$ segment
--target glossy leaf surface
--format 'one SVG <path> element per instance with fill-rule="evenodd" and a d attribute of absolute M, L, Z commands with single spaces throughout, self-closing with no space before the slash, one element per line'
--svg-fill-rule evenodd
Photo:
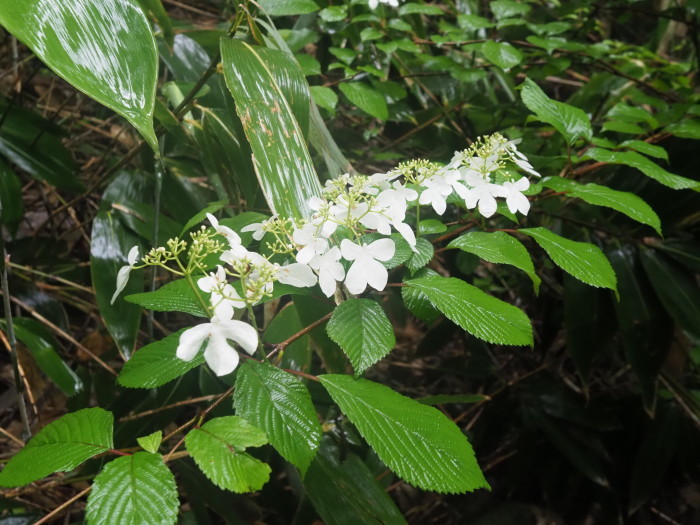
<path fill-rule="evenodd" d="M 0 24 L 27 45 L 46 64 L 60 76 L 80 90 L 124 117 L 138 129 L 153 149 L 158 150 L 152 122 L 157 76 L 157 54 L 155 42 L 143 10 L 135 0 L 69 0 L 58 2 L 51 0 L 28 0 L 20 2 L 3 2 L 0 6 Z"/>
<path fill-rule="evenodd" d="M 408 482 L 422 489 L 450 493 L 461 493 L 489 487 L 475 459 L 473 450 L 466 437 L 457 426 L 438 410 L 408 398 L 383 385 L 362 379 L 355 379 L 346 375 L 323 375 L 318 377 L 333 399 L 387 466 Z"/>
<path fill-rule="evenodd" d="M 287 217 L 305 217 L 311 213 L 308 203 L 309 198 L 320 193 L 320 185 L 300 128 L 290 106 L 266 63 L 253 47 L 239 40 L 221 39 L 221 49 L 226 83 L 236 102 L 236 109 L 253 152 L 253 163 L 267 201 L 273 211 Z"/>

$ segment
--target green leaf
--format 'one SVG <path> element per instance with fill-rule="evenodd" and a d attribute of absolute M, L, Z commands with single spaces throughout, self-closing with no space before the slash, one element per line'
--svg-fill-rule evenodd
<path fill-rule="evenodd" d="M 153 128 L 153 115 L 158 63 L 156 45 L 144 12 L 135 0 L 72 0 L 68 2 L 55 2 L 51 0 L 28 0 L 20 2 L 3 2 L 0 6 L 0 24 L 29 47 L 40 59 L 61 77 L 81 91 L 118 113 L 136 127 L 153 149 L 158 150 L 157 140 Z"/>
<path fill-rule="evenodd" d="M 204 362 L 202 351 L 190 362 L 183 361 L 176 356 L 176 351 L 179 341 L 179 337 L 186 328 L 184 328 L 175 333 L 171 334 L 163 339 L 149 344 L 140 349 L 126 362 L 119 375 L 117 380 L 120 385 L 131 388 L 155 388 L 176 379 Z"/>
<path fill-rule="evenodd" d="M 64 416 L 48 425 L 32 438 L 22 450 L 9 460 L 0 474 L 0 486 L 12 487 L 25 485 L 55 472 L 64 472 L 71 471 L 86 460 L 112 448 L 113 415 L 100 408 L 87 408 Z"/>
<path fill-rule="evenodd" d="M 663 147 L 639 140 L 627 140 L 618 145 L 621 147 L 626 147 L 649 156 L 662 159 L 668 162 L 669 160 L 667 151 Z"/>
<path fill-rule="evenodd" d="M 527 14 L 531 8 L 528 4 L 517 2 L 513 0 L 496 0 L 489 3 L 489 7 L 497 19 L 502 19 L 517 16 L 521 16 Z"/>
<path fill-rule="evenodd" d="M 426 235 L 442 233 L 447 231 L 447 226 L 439 220 L 432 219 L 421 220 L 418 226 L 418 233 L 422 235 Z"/>
<path fill-rule="evenodd" d="M 700 140 L 700 119 L 684 119 L 678 122 L 675 122 L 665 127 L 663 131 L 670 133 L 680 138 Z"/>
<path fill-rule="evenodd" d="M 185 277 L 168 283 L 154 291 L 128 295 L 124 298 L 127 302 L 132 303 L 151 310 L 163 312 L 177 311 L 187 313 L 201 317 L 209 317 L 209 313 L 205 310 L 199 301 L 193 289 Z M 205 294 L 202 293 L 202 296 L 206 299 Z"/>
<path fill-rule="evenodd" d="M 339 451 L 330 438 L 326 438 L 322 442 L 320 450 L 310 467 L 304 479 L 306 493 L 322 519 L 328 525 L 379 525 L 384 524 L 399 525 L 407 523 L 395 504 L 364 462 L 353 453 L 343 453 L 341 461 Z"/>
<path fill-rule="evenodd" d="M 329 88 L 321 86 L 311 86 L 310 91 L 314 102 L 318 105 L 329 111 L 334 111 L 338 101 L 338 98 L 335 92 Z"/>
<path fill-rule="evenodd" d="M 58 350 L 59 346 L 51 332 L 44 325 L 33 319 L 27 318 L 16 318 L 12 321 L 17 339 L 26 345 L 38 366 L 67 396 L 71 396 L 83 390 L 83 384 L 81 380 L 60 356 Z M 6 326 L 3 319 L 0 324 Z"/>
<path fill-rule="evenodd" d="M 609 288 L 617 294 L 616 275 L 608 260 L 598 247 L 590 243 L 573 241 L 560 236 L 543 227 L 521 229 L 518 231 L 533 238 L 547 253 L 555 264 L 574 277 L 591 286 Z"/>
<path fill-rule="evenodd" d="M 559 177 L 548 177 L 541 182 L 542 185 L 558 192 L 566 192 L 590 204 L 611 208 L 641 223 L 649 225 L 661 235 L 661 224 L 658 216 L 650 206 L 642 199 L 633 193 L 615 190 L 610 188 L 592 183 L 582 185 L 572 180 Z"/>
<path fill-rule="evenodd" d="M 91 244 L 90 270 L 98 307 L 107 329 L 114 340 L 120 353 L 127 358 L 132 354 L 141 318 L 141 307 L 117 299 L 112 305 L 111 300 L 116 287 L 116 277 L 121 267 L 127 264 L 127 254 L 133 246 L 139 243 L 139 239 L 122 225 L 117 219 L 114 213 L 101 211 L 94 218 L 92 227 Z M 143 278 L 140 270 L 132 271 L 123 294 L 133 294 L 143 290 Z"/>
<path fill-rule="evenodd" d="M 385 35 L 381 30 L 371 27 L 367 27 L 360 32 L 360 38 L 363 42 L 367 41 L 376 40 L 381 38 Z"/>
<path fill-rule="evenodd" d="M 429 298 L 421 290 L 408 286 L 403 286 L 401 289 L 402 298 L 406 307 L 413 315 L 427 323 L 431 323 L 441 316 L 441 312 L 435 308 Z M 430 268 L 425 268 L 418 271 L 412 278 L 417 278 L 430 276 L 439 278 L 439 274 Z M 404 283 L 408 280 L 404 278 Z"/>
<path fill-rule="evenodd" d="M 444 14 L 443 10 L 436 5 L 423 4 L 419 3 L 408 3 L 403 5 L 399 9 L 399 16 L 414 14 L 438 15 L 442 15 Z"/>
<path fill-rule="evenodd" d="M 518 308 L 487 294 L 481 290 L 458 279 L 431 276 L 407 281 L 406 285 L 422 292 L 438 310 L 469 333 L 488 342 L 507 345 L 532 346 L 533 342 L 532 329 L 528 317 Z"/>
<path fill-rule="evenodd" d="M 446 493 L 461 493 L 489 487 L 477 463 L 471 446 L 462 431 L 440 411 L 403 396 L 387 387 L 364 379 L 355 379 L 346 375 L 320 375 L 319 379 L 334 400 L 386 465 L 409 483 L 423 489 Z"/>
<path fill-rule="evenodd" d="M 413 273 L 426 266 L 432 259 L 434 255 L 434 248 L 432 243 L 422 237 L 416 238 L 416 248 L 419 252 L 413 252 L 410 257 L 406 262 L 406 265 L 410 272 Z"/>
<path fill-rule="evenodd" d="M 497 42 L 490 40 L 485 42 L 481 50 L 487 60 L 506 71 L 522 62 L 523 56 L 521 52 L 510 44 L 505 42 Z"/>
<path fill-rule="evenodd" d="M 321 428 L 308 389 L 292 375 L 266 363 L 258 363 L 254 361 L 247 361 L 239 367 L 235 386 L 234 401 L 235 412 L 266 432 L 271 444 L 285 459 L 298 467 L 302 474 L 306 471 L 316 452 L 321 436 Z"/>
<path fill-rule="evenodd" d="M 135 454 L 121 457 L 109 463 L 95 478 L 86 506 L 86 518 L 91 525 L 135 524 L 139 523 L 165 525 L 174 524 L 177 519 L 179 504 L 176 485 L 173 474 L 164 463 L 161 455 L 144 452 L 136 452 Z"/>
<path fill-rule="evenodd" d="M 493 263 L 509 264 L 525 272 L 531 278 L 536 293 L 538 293 L 541 280 L 536 273 L 530 256 L 526 248 L 518 241 L 504 232 L 469 232 L 455 239 L 449 243 L 448 248 L 457 248 L 468 253 L 472 253 L 484 260 Z"/>
<path fill-rule="evenodd" d="M 361 374 L 368 368 L 388 354 L 393 348 L 396 342 L 392 326 L 380 305 L 369 299 L 352 298 L 342 303 L 336 307 L 326 329 L 330 338 L 340 346 L 351 361 L 357 375 Z"/>
<path fill-rule="evenodd" d="M 147 15 L 150 15 L 158 25 L 163 33 L 163 36 L 169 47 L 173 47 L 175 36 L 173 31 L 172 22 L 164 8 L 161 0 L 138 0 Z"/>
<path fill-rule="evenodd" d="M 324 21 L 329 22 L 336 22 L 344 19 L 347 15 L 347 6 L 342 5 L 340 6 L 330 6 L 325 8 L 320 11 L 319 15 Z"/>
<path fill-rule="evenodd" d="M 312 13 L 318 10 L 319 6 L 312 0 L 261 0 L 260 4 L 269 16 L 285 16 L 298 15 Z"/>
<path fill-rule="evenodd" d="M 162 431 L 156 431 L 149 435 L 137 438 L 137 442 L 142 448 L 148 452 L 153 453 L 157 453 L 159 447 L 162 441 L 163 436 Z"/>
<path fill-rule="evenodd" d="M 269 466 L 245 452 L 246 448 L 262 446 L 269 441 L 263 431 L 237 416 L 228 416 L 210 420 L 201 427 L 188 432 L 185 441 L 186 448 L 194 460 L 207 477 L 220 488 L 239 493 L 253 492 L 259 490 L 268 481 L 271 470 Z"/>
<path fill-rule="evenodd" d="M 223 38 L 220 43 L 226 83 L 236 103 L 236 109 L 253 152 L 255 169 L 267 201 L 271 208 L 282 216 L 302 218 L 310 215 L 312 211 L 308 205 L 309 197 L 320 195 L 321 189 L 302 132 L 283 93 L 265 62 L 254 48 L 239 40 Z"/>
<path fill-rule="evenodd" d="M 21 183 L 17 176 L 4 161 L 1 157 L 0 160 L 0 224 L 7 226 L 10 232 L 14 233 L 24 214 Z"/>
<path fill-rule="evenodd" d="M 388 109 L 384 95 L 372 87 L 362 82 L 345 82 L 338 85 L 340 90 L 352 104 L 368 114 L 380 120 L 385 121 L 388 119 Z"/>
<path fill-rule="evenodd" d="M 675 321 L 695 339 L 700 341 L 700 293 L 695 278 L 690 273 L 682 271 L 679 267 L 672 263 L 663 255 L 653 250 L 648 249 L 641 252 L 641 260 L 646 273 L 653 288 L 664 307 Z"/>
<path fill-rule="evenodd" d="M 192 228 L 199 225 L 206 219 L 207 214 L 213 214 L 223 208 L 228 204 L 227 199 L 210 203 L 204 208 L 187 221 L 180 231 L 180 236 L 182 236 Z"/>
<path fill-rule="evenodd" d="M 654 162 L 634 151 L 618 151 L 614 152 L 600 148 L 591 148 L 585 152 L 584 158 L 589 158 L 601 162 L 613 164 L 622 164 L 637 169 L 649 177 L 673 189 L 689 189 L 700 190 L 700 182 L 689 179 L 669 172 Z"/>
<path fill-rule="evenodd" d="M 591 141 L 592 131 L 590 120 L 582 110 L 567 104 L 550 99 L 532 80 L 526 78 L 522 85 L 521 96 L 523 103 L 536 115 L 538 119 L 551 125 L 565 137 L 567 143 L 571 145 L 580 137 Z"/>

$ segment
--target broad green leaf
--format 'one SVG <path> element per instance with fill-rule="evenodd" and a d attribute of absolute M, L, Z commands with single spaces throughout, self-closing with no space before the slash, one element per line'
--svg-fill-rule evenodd
<path fill-rule="evenodd" d="M 440 15 L 444 14 L 443 10 L 436 5 L 432 5 L 417 3 L 407 3 L 402 5 L 399 9 L 399 16 L 403 16 L 413 14 Z"/>
<path fill-rule="evenodd" d="M 179 505 L 176 483 L 172 473 L 164 463 L 161 455 L 144 452 L 136 452 L 135 454 L 121 457 L 107 464 L 95 478 L 86 506 L 86 518 L 91 525 L 138 524 L 168 525 L 176 523 Z"/>
<path fill-rule="evenodd" d="M 320 375 L 319 379 L 333 399 L 387 466 L 409 483 L 423 489 L 444 493 L 461 493 L 489 487 L 477 463 L 471 446 L 462 431 L 440 411 L 406 397 L 385 386 L 363 379 L 355 379 L 346 375 Z"/>
<path fill-rule="evenodd" d="M 481 50 L 487 60 L 493 64 L 507 71 L 511 68 L 521 63 L 523 56 L 521 52 L 510 44 L 506 42 L 498 42 L 491 40 L 485 42 Z"/>
<path fill-rule="evenodd" d="M 491 343 L 522 346 L 532 346 L 533 342 L 532 329 L 528 317 L 519 309 L 486 293 L 481 290 L 458 279 L 432 276 L 405 281 L 406 285 L 423 293 L 438 310 L 455 323 L 474 336 Z"/>
<path fill-rule="evenodd" d="M 28 0 L 20 2 L 3 2 L 0 6 L 0 24 L 23 42 L 48 66 L 73 86 L 123 116 L 141 133 L 152 148 L 157 152 L 158 146 L 152 123 L 158 64 L 156 45 L 148 21 L 137 0 L 69 0 L 58 2 L 51 0 Z"/>
<path fill-rule="evenodd" d="M 320 7 L 312 0 L 261 0 L 260 4 L 267 14 L 273 16 L 286 16 L 306 14 L 316 12 Z"/>
<path fill-rule="evenodd" d="M 572 180 L 559 177 L 550 177 L 543 180 L 541 185 L 559 192 L 566 192 L 590 204 L 611 208 L 641 223 L 649 225 L 661 235 L 661 224 L 658 216 L 650 206 L 642 199 L 633 193 L 621 191 L 592 183 L 582 185 Z"/>
<path fill-rule="evenodd" d="M 28 318 L 16 318 L 12 321 L 17 339 L 26 345 L 37 364 L 42 371 L 68 396 L 74 395 L 83 389 L 83 384 L 81 380 L 59 355 L 58 344 L 50 330 L 36 320 Z M 0 325 L 5 326 L 4 321 L 0 321 Z"/>
<path fill-rule="evenodd" d="M 584 158 L 590 158 L 599 162 L 603 162 L 613 164 L 622 164 L 637 169 L 649 177 L 673 189 L 686 189 L 690 188 L 699 191 L 700 189 L 700 182 L 677 175 L 669 172 L 651 160 L 634 151 L 611 151 L 600 148 L 591 148 L 585 152 Z"/>
<path fill-rule="evenodd" d="M 384 95 L 372 87 L 362 82 L 345 82 L 338 85 L 340 90 L 352 104 L 368 114 L 380 120 L 385 121 L 388 119 L 388 109 Z"/>
<path fill-rule="evenodd" d="M 547 253 L 555 264 L 574 277 L 591 286 L 609 288 L 617 293 L 616 276 L 609 261 L 598 247 L 590 243 L 573 241 L 560 236 L 543 227 L 521 229 L 518 231 L 533 238 Z"/>
<path fill-rule="evenodd" d="M 235 386 L 234 403 L 236 413 L 266 432 L 272 446 L 288 461 L 298 467 L 302 474 L 306 471 L 316 452 L 321 436 L 321 428 L 308 389 L 292 375 L 266 363 L 247 361 L 239 367 Z"/>
<path fill-rule="evenodd" d="M 474 254 L 480 258 L 492 263 L 501 263 L 511 265 L 525 272 L 531 278 L 536 294 L 539 290 L 541 280 L 536 273 L 530 256 L 526 248 L 518 241 L 504 232 L 469 232 L 449 242 L 448 248 L 457 248 L 463 251 Z"/>
<path fill-rule="evenodd" d="M 345 373 L 350 369 L 350 365 L 349 361 L 338 345 L 331 340 L 328 335 L 324 325 L 322 324 L 309 332 L 311 338 L 314 343 L 313 348 L 319 356 L 323 364 L 324 369 L 333 373 Z M 325 297 L 322 299 L 316 296 L 304 296 L 298 295 L 293 297 L 293 301 L 297 311 L 300 320 L 303 326 L 308 326 L 318 321 L 325 316 L 332 314 L 334 307 L 333 303 L 329 304 Z"/>
<path fill-rule="evenodd" d="M 564 136 L 567 142 L 571 145 L 579 138 L 590 140 L 592 136 L 592 130 L 589 118 L 582 110 L 570 105 L 550 99 L 541 89 L 538 85 L 527 77 L 522 85 L 521 96 L 523 103 L 536 115 L 538 119 L 551 125 Z"/>
<path fill-rule="evenodd" d="M 334 111 L 338 101 L 338 98 L 335 92 L 329 88 L 321 86 L 311 86 L 310 91 L 314 102 L 318 105 L 329 111 Z"/>
<path fill-rule="evenodd" d="M 700 139 L 700 120 L 696 119 L 684 119 L 679 122 L 675 122 L 665 127 L 663 131 L 668 132 L 677 137 L 688 139 L 693 139 L 697 140 Z"/>
<path fill-rule="evenodd" d="M 55 472 L 64 472 L 71 471 L 86 460 L 112 448 L 113 415 L 100 408 L 87 408 L 64 416 L 45 427 L 27 443 L 27 445 L 8 462 L 0 474 L 0 486 L 10 487 L 21 486 L 45 477 Z"/>
<path fill-rule="evenodd" d="M 322 441 L 319 452 L 310 467 L 304 479 L 306 493 L 323 521 L 329 525 L 399 525 L 407 523 L 395 504 L 364 462 L 353 453 L 345 453 L 341 455 L 331 439 L 327 438 Z"/>
<path fill-rule="evenodd" d="M 183 312 L 202 317 L 209 317 L 209 315 L 202 305 L 192 287 L 186 279 L 182 278 L 168 283 L 164 285 L 152 292 L 146 292 L 124 296 L 126 301 L 151 310 L 164 312 L 175 311 Z M 204 301 L 208 304 L 208 295 L 203 292 L 199 291 Z"/>
<path fill-rule="evenodd" d="M 497 19 L 502 19 L 512 17 L 525 15 L 532 9 L 527 3 L 517 2 L 513 0 L 494 0 L 489 3 L 489 7 Z"/>
<path fill-rule="evenodd" d="M 437 319 L 443 314 L 435 307 L 425 293 L 418 289 L 408 286 L 403 286 L 401 289 L 402 298 L 406 307 L 413 315 L 427 323 L 431 323 Z M 428 268 L 423 268 L 410 278 L 435 277 L 439 277 L 439 274 L 433 270 Z"/>
<path fill-rule="evenodd" d="M 119 375 L 117 380 L 120 385 L 131 388 L 155 388 L 176 379 L 204 362 L 203 353 L 199 353 L 192 361 L 186 362 L 175 356 L 180 336 L 185 329 L 181 330 L 168 336 L 163 339 L 149 344 L 140 349 L 126 362 Z"/>
<path fill-rule="evenodd" d="M 669 160 L 667 150 L 660 146 L 639 140 L 627 140 L 618 145 L 621 147 L 626 147 L 649 156 L 662 159 L 668 162 Z"/>
<path fill-rule="evenodd" d="M 138 0 L 146 14 L 155 20 L 163 34 L 164 39 L 169 46 L 172 47 L 174 43 L 174 34 L 171 20 L 164 8 L 161 0 Z"/>
<path fill-rule="evenodd" d="M 447 231 L 447 226 L 439 220 L 432 219 L 421 220 L 418 226 L 418 233 L 422 235 L 426 235 L 442 233 Z"/>
<path fill-rule="evenodd" d="M 63 129 L 34 111 L 20 106 L 0 97 L 0 113 L 3 117 L 0 138 L 0 152 L 7 160 L 35 178 L 46 182 L 58 188 L 74 192 L 84 191 L 84 187 L 77 176 L 77 167 L 71 153 L 65 146 L 62 141 L 66 133 Z"/>
<path fill-rule="evenodd" d="M 227 416 L 210 420 L 201 427 L 190 431 L 187 435 L 185 441 L 186 448 L 194 460 L 207 477 L 220 488 L 239 493 L 253 492 L 259 490 L 269 479 L 271 470 L 269 466 L 245 452 L 246 448 L 262 446 L 269 441 L 263 431 L 237 416 Z"/>
<path fill-rule="evenodd" d="M 410 257 L 406 262 L 406 265 L 410 272 L 413 273 L 426 266 L 432 259 L 434 255 L 434 248 L 431 242 L 419 236 L 416 240 L 416 246 L 417 252 L 413 252 Z"/>
<path fill-rule="evenodd" d="M 236 103 L 236 109 L 253 152 L 253 161 L 258 178 L 268 203 L 273 210 L 283 216 L 301 218 L 312 214 L 308 204 L 309 198 L 320 194 L 320 185 L 300 128 L 285 97 L 265 62 L 253 48 L 242 41 L 225 38 L 221 40 L 221 52 L 226 83 Z"/>
<path fill-rule="evenodd" d="M 116 288 L 116 279 L 120 268 L 127 264 L 127 254 L 133 246 L 139 243 L 139 239 L 123 226 L 112 212 L 101 211 L 94 218 L 92 227 L 90 269 L 98 307 L 107 329 L 114 340 L 120 353 L 127 358 L 132 354 L 141 318 L 141 308 L 118 298 L 112 305 L 111 300 Z M 137 293 L 143 291 L 143 278 L 142 271 L 136 270 L 131 273 L 122 295 Z"/>
<path fill-rule="evenodd" d="M 159 447 L 162 441 L 163 436 L 162 431 L 156 431 L 149 435 L 137 438 L 137 442 L 142 448 L 148 452 L 153 453 L 157 453 Z"/>
<path fill-rule="evenodd" d="M 700 294 L 695 277 L 691 273 L 682 271 L 682 268 L 675 265 L 663 255 L 653 250 L 648 249 L 641 252 L 641 261 L 651 284 L 659 299 L 673 319 L 696 340 L 700 340 Z"/>
<path fill-rule="evenodd" d="M 347 6 L 342 5 L 340 6 L 330 6 L 325 8 L 320 11 L 319 15 L 324 21 L 329 22 L 336 22 L 344 19 L 347 15 Z"/>
<path fill-rule="evenodd" d="M 8 227 L 9 231 L 14 234 L 24 214 L 21 183 L 18 177 L 4 161 L 1 157 L 0 160 L 0 223 Z"/>
<path fill-rule="evenodd" d="M 391 323 L 379 304 L 369 299 L 353 298 L 342 303 L 336 307 L 326 329 L 330 338 L 340 346 L 351 361 L 357 375 L 361 374 L 368 368 L 388 354 L 394 347 L 396 340 Z"/>

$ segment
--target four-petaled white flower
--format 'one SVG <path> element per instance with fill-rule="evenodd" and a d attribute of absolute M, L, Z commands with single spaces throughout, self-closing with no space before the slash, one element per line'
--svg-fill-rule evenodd
<path fill-rule="evenodd" d="M 345 276 L 345 271 L 343 265 L 338 262 L 341 256 L 339 248 L 335 246 L 322 255 L 317 255 L 310 261 L 309 266 L 318 272 L 318 281 L 323 293 L 328 297 L 334 294 L 336 290 L 336 283 L 343 280 Z"/>
<path fill-rule="evenodd" d="M 478 205 L 479 212 L 486 218 L 490 217 L 497 211 L 497 203 L 495 197 L 505 197 L 506 193 L 503 186 L 491 183 L 474 172 L 468 171 L 465 175 L 465 179 L 470 188 L 460 196 L 464 198 L 465 204 L 468 209 L 473 209 Z"/>
<path fill-rule="evenodd" d="M 510 212 L 515 214 L 516 210 L 526 216 L 530 208 L 530 203 L 526 196 L 521 193 L 530 187 L 530 181 L 525 177 L 523 177 L 515 182 L 503 182 L 503 187 L 506 199 L 506 203 Z"/>
<path fill-rule="evenodd" d="M 128 264 L 120 268 L 117 276 L 116 289 L 111 299 L 110 304 L 114 304 L 115 300 L 127 285 L 130 273 L 138 259 L 139 251 L 138 246 L 133 246 L 128 253 L 127 258 Z"/>
<path fill-rule="evenodd" d="M 212 214 L 208 213 L 206 215 L 211 224 L 215 231 L 226 238 L 231 248 L 234 248 L 241 245 L 241 239 L 239 235 L 229 227 L 219 224 L 218 220 Z"/>
<path fill-rule="evenodd" d="M 297 245 L 303 247 L 296 253 L 296 259 L 298 263 L 307 264 L 315 255 L 324 253 L 328 246 L 328 241 L 324 238 L 319 236 L 318 226 L 311 223 L 307 223 L 303 227 L 296 229 L 293 233 L 292 238 Z"/>
<path fill-rule="evenodd" d="M 430 204 L 438 215 L 442 215 L 446 210 L 446 199 L 453 191 L 452 184 L 440 175 L 436 175 L 430 179 L 423 181 L 422 185 L 426 188 L 421 193 L 419 199 L 419 203 L 423 205 Z"/>
<path fill-rule="evenodd" d="M 379 291 L 385 289 L 388 279 L 388 270 L 378 261 L 388 261 L 394 256 L 395 250 L 394 240 L 383 238 L 366 245 L 362 244 L 358 245 L 347 239 L 343 239 L 341 243 L 341 254 L 347 261 L 354 261 L 345 278 L 345 284 L 350 293 L 356 295 L 364 292 L 368 285 Z"/>
<path fill-rule="evenodd" d="M 265 221 L 257 223 L 252 223 L 246 226 L 241 229 L 242 232 L 253 232 L 252 236 L 254 240 L 259 241 L 264 237 L 265 233 L 264 227 Z"/>
<path fill-rule="evenodd" d="M 207 276 L 199 279 L 197 282 L 198 287 L 203 291 L 211 294 L 210 298 L 211 304 L 214 309 L 214 315 L 221 319 L 228 319 L 232 318 L 234 308 L 245 308 L 246 304 L 233 287 L 232 285 L 228 284 L 225 270 L 219 265 L 216 273 L 211 273 Z"/>
<path fill-rule="evenodd" d="M 230 339 L 239 345 L 250 355 L 254 353 L 258 344 L 258 333 L 253 327 L 243 322 L 214 316 L 209 323 L 200 324 L 185 331 L 181 334 L 175 356 L 185 361 L 191 361 L 198 353 L 202 345 L 206 341 L 206 347 L 204 351 L 204 357 L 207 363 L 217 376 L 221 376 L 231 373 L 237 366 L 239 362 L 239 354 L 229 342 Z"/>

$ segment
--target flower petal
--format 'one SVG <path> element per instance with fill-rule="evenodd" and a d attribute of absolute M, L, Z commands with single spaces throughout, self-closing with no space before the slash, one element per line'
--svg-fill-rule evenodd
<path fill-rule="evenodd" d="M 115 301 L 119 295 L 127 285 L 129 277 L 132 267 L 128 265 L 122 267 L 119 271 L 117 276 L 116 289 L 111 299 L 110 304 L 114 304 Z"/>
<path fill-rule="evenodd" d="M 367 273 L 363 258 L 356 261 L 350 268 L 347 273 L 345 280 L 345 284 L 349 292 L 355 295 L 362 293 L 366 289 L 367 283 Z"/>
<path fill-rule="evenodd" d="M 367 277 L 367 281 L 369 285 L 376 290 L 380 291 L 384 290 L 388 281 L 388 271 L 380 262 L 374 260 L 366 262 L 365 269 Z"/>
<path fill-rule="evenodd" d="M 235 349 L 228 344 L 225 335 L 216 330 L 210 338 L 204 353 L 204 357 L 208 365 L 217 376 L 222 376 L 231 373 L 237 366 L 239 362 L 239 356 Z"/>
<path fill-rule="evenodd" d="M 363 247 L 358 245 L 347 239 L 342 239 L 340 248 L 342 256 L 347 260 L 351 261 L 362 255 L 364 251 Z"/>
<path fill-rule="evenodd" d="M 365 247 L 365 252 L 374 259 L 382 261 L 388 261 L 395 255 L 395 244 L 392 239 L 384 238 L 373 242 Z"/>
<path fill-rule="evenodd" d="M 136 245 L 131 248 L 129 252 L 128 251 L 127 259 L 129 266 L 134 266 L 136 263 L 139 257 L 139 249 L 138 245 Z"/>
<path fill-rule="evenodd" d="M 212 323 L 204 323 L 193 327 L 185 331 L 180 335 L 179 342 L 176 352 L 176 356 L 180 359 L 189 362 L 196 356 L 205 340 L 210 337 L 212 330 Z"/>
<path fill-rule="evenodd" d="M 310 287 L 315 285 L 317 281 L 317 278 L 310 267 L 306 264 L 296 263 L 291 264 L 280 267 L 277 274 L 278 281 L 285 284 L 297 287 Z"/>
<path fill-rule="evenodd" d="M 258 344 L 258 333 L 254 328 L 245 322 L 234 320 L 230 320 L 226 321 L 223 321 L 218 324 L 218 332 L 222 334 L 226 339 L 231 339 L 243 348 L 247 353 L 251 355 L 256 351 Z"/>

